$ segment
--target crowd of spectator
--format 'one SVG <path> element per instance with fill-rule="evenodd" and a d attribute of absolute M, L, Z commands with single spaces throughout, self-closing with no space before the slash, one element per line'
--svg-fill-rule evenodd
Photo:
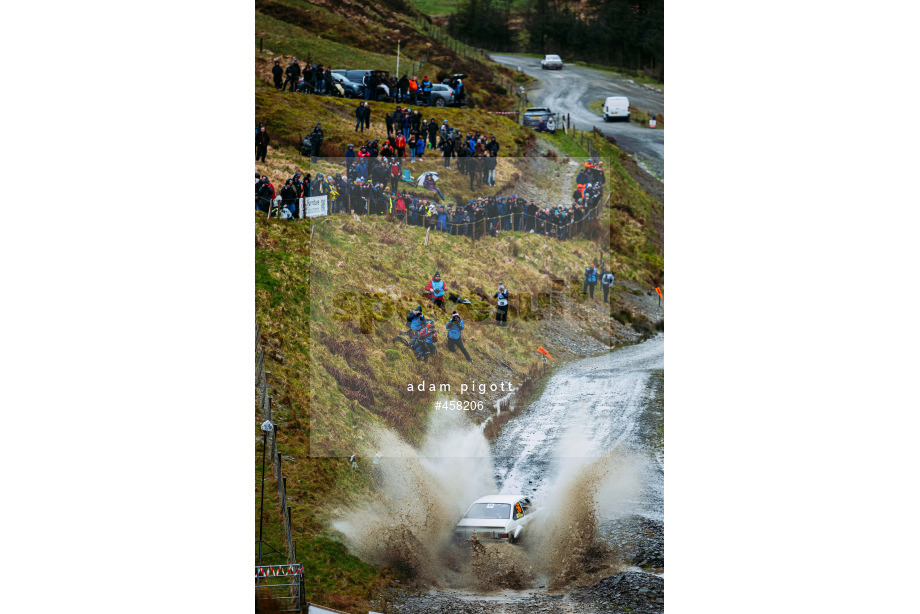
<path fill-rule="evenodd" d="M 435 230 L 477 239 L 483 236 L 493 236 L 502 231 L 531 232 L 565 240 L 578 233 L 583 221 L 596 216 L 603 194 L 605 179 L 602 164 L 586 163 L 576 177 L 576 186 L 569 205 L 549 205 L 515 196 L 484 196 L 455 204 L 443 203 L 443 196 L 432 181 L 423 186 L 436 194 L 428 198 L 410 193 L 402 179 L 400 159 L 368 156 L 348 165 L 345 174 L 337 171 L 333 177 L 318 173 L 314 179 L 309 173 L 304 177 L 299 172 L 286 181 L 280 192 L 280 216 L 286 219 L 297 218 L 297 199 L 304 197 L 328 195 L 329 214 L 348 212 L 363 215 L 380 215 L 391 214 L 403 219 L 408 225 L 428 226 Z M 256 173 L 256 208 L 266 213 L 276 198 L 275 189 L 267 177 L 261 177 Z"/>
<path fill-rule="evenodd" d="M 393 101 L 428 106 L 432 104 L 432 82 L 427 75 L 421 78 L 404 73 L 399 79 L 385 71 L 371 70 L 365 72 L 361 80 L 363 99 L 373 101 Z M 297 58 L 293 58 L 286 68 L 282 68 L 280 60 L 275 60 L 272 69 L 273 81 L 277 90 L 334 96 L 337 92 L 344 95 L 344 91 L 339 92 L 331 67 L 307 63 L 302 68 Z M 453 89 L 456 103 L 461 105 L 466 96 L 466 89 L 460 76 L 456 75 L 444 82 Z"/>

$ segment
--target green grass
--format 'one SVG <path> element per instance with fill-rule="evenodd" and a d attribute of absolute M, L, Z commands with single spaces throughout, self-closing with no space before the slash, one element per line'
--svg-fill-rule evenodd
<path fill-rule="evenodd" d="M 358 292 L 373 292 L 385 288 L 408 293 L 421 286 L 434 269 L 441 270 L 451 290 L 469 296 L 479 286 L 489 291 L 500 279 L 516 292 L 537 292 L 549 286 L 543 270 L 574 280 L 580 276 L 585 259 L 597 254 L 599 246 L 586 240 L 559 242 L 539 236 L 514 233 L 476 243 L 433 233 L 430 249 L 423 249 L 424 230 L 373 216 L 355 220 L 349 216 L 331 216 L 328 223 L 317 226 L 312 253 L 307 244 L 312 220 L 281 222 L 256 214 L 256 303 L 266 351 L 266 366 L 271 372 L 273 410 L 283 462 L 298 558 L 308 567 L 304 578 L 308 595 L 317 602 L 352 611 L 369 610 L 369 601 L 396 572 L 365 564 L 347 552 L 330 526 L 335 510 L 378 496 L 367 472 L 351 470 L 345 458 L 320 458 L 321 454 L 359 451 L 371 425 L 385 424 L 413 442 L 421 439 L 430 408 L 428 397 L 404 394 L 406 374 L 449 383 L 458 391 L 460 382 L 505 380 L 507 374 L 498 362 L 498 356 L 523 374 L 538 364 L 535 348 L 543 343 L 558 361 L 574 355 L 542 338 L 540 320 L 517 320 L 505 330 L 497 328 L 467 312 L 464 339 L 475 361 L 472 366 L 449 355 L 430 365 L 417 364 L 407 350 L 387 340 L 402 328 L 403 315 L 376 324 L 370 336 L 356 335 L 352 323 L 331 320 L 331 297 L 346 279 L 348 288 Z M 372 382 L 376 405 L 370 409 L 350 402 L 326 369 L 327 365 Z M 572 301 L 564 310 L 574 326 L 604 327 L 607 317 L 602 304 Z M 274 480 L 270 471 L 266 479 L 265 536 L 275 548 L 283 549 Z M 318 319 L 333 338 L 358 343 L 365 357 L 346 358 L 318 339 L 319 330 L 310 330 Z M 256 445 L 256 506 L 261 452 Z M 442 332 L 447 318 L 437 313 L 438 328 Z M 329 427 L 317 432 L 312 429 L 316 420 Z M 256 414 L 253 425 L 256 433 L 260 419 Z"/>
<path fill-rule="evenodd" d="M 352 452 L 371 425 L 386 424 L 414 442 L 422 437 L 430 408 L 427 398 L 403 395 L 404 373 L 438 376 L 448 383 L 505 379 L 507 374 L 498 357 L 523 374 L 538 362 L 533 348 L 543 343 L 558 361 L 570 355 L 546 342 L 540 320 L 516 321 L 506 330 L 485 325 L 491 314 L 468 312 L 464 338 L 475 362 L 472 366 L 442 351 L 441 363 L 423 366 L 414 362 L 406 349 L 386 342 L 403 324 L 394 320 L 376 323 L 373 334 L 357 337 L 351 323 L 332 321 L 329 299 L 343 275 L 355 291 L 372 293 L 388 288 L 400 294 L 420 287 L 436 267 L 461 295 L 493 287 L 498 277 L 515 292 L 538 292 L 547 286 L 549 272 L 577 285 L 586 260 L 596 257 L 602 245 L 585 239 L 559 242 L 534 235 L 507 234 L 475 243 L 434 233 L 430 249 L 423 249 L 424 231 L 384 219 L 334 216 L 316 227 L 313 250 L 307 246 L 315 220 L 283 222 L 255 215 L 256 301 L 271 378 L 273 408 L 292 518 L 298 560 L 306 566 L 305 582 L 308 598 L 346 611 L 369 611 L 371 601 L 393 577 L 394 572 L 366 564 L 346 551 L 332 527 L 333 511 L 376 496 L 375 486 L 365 471 L 352 471 L 345 459 L 318 457 L 345 445 Z M 293 23 L 257 12 L 255 100 L 256 119 L 265 121 L 273 140 L 266 164 L 256 164 L 257 170 L 269 174 L 278 189 L 292 172 L 336 171 L 336 161 L 323 158 L 314 166 L 300 156 L 294 144 L 320 120 L 325 130 L 324 154 L 340 155 L 348 142 L 359 142 L 353 131 L 355 101 L 281 93 L 270 86 L 267 71 L 273 53 L 318 58 L 328 64 L 394 62 L 396 58 L 371 45 L 359 45 L 339 10 L 316 9 L 316 22 L 338 23 L 337 39 L 321 38 Z M 610 265 L 617 277 L 647 285 L 661 263 L 662 250 L 653 230 L 663 208 L 642 191 L 624 168 L 624 154 L 604 140 L 591 135 L 592 143 L 605 157 L 612 195 L 610 201 Z M 553 159 L 537 158 L 523 164 L 503 156 L 522 156 L 534 146 L 534 131 L 478 109 L 423 110 L 462 129 L 495 133 L 502 144 L 498 187 L 483 193 L 514 190 L 554 195 L 562 180 Z M 569 289 L 565 312 L 585 334 L 609 335 L 613 322 L 604 308 L 583 302 Z M 275 479 L 267 472 L 263 534 L 274 547 L 284 550 Z M 372 383 L 376 406 L 367 408 L 349 400 L 324 365 Z M 362 362 L 337 353 L 310 333 L 317 322 L 341 339 L 361 342 L 365 355 Z M 540 137 L 563 157 L 583 158 L 587 153 L 579 140 L 562 134 Z M 383 113 L 396 105 L 373 104 L 372 129 L 362 139 L 385 137 Z M 439 184 L 449 197 L 465 194 L 463 177 L 448 171 Z M 336 434 L 311 431 L 312 420 L 321 418 Z M 261 448 L 256 445 L 256 499 L 258 509 Z M 282 0 L 278 3 L 295 9 L 315 6 L 301 0 Z M 410 167 L 416 175 L 428 162 Z M 258 434 L 259 415 L 254 416 L 253 429 Z M 260 35 L 266 52 L 257 53 Z"/>
<path fill-rule="evenodd" d="M 401 43 L 399 73 L 415 74 L 439 80 L 439 75 L 461 72 L 467 75 L 468 96 L 473 106 L 501 110 L 512 107 L 515 99 L 506 92 L 518 79 L 511 70 L 488 60 L 475 50 L 452 39 L 417 13 L 396 12 L 383 0 L 350 4 L 333 4 L 328 8 L 302 0 L 259 0 L 256 4 L 255 42 L 257 74 L 262 81 L 271 82 L 270 71 L 273 59 L 282 59 L 283 66 L 291 56 L 336 68 L 388 70 L 392 75 L 397 73 L 397 42 Z"/>
<path fill-rule="evenodd" d="M 576 158 L 586 158 L 589 154 L 587 148 L 583 147 L 573 136 L 565 133 L 560 126 L 555 135 L 547 133 L 541 134 L 539 138 L 543 139 L 557 147 L 564 155 Z"/>
<path fill-rule="evenodd" d="M 603 106 L 605 101 L 603 99 L 597 100 L 591 102 L 587 105 L 589 110 L 595 114 L 602 117 L 603 115 Z"/>
<path fill-rule="evenodd" d="M 457 7 L 461 0 L 412 0 L 412 4 L 424 14 L 433 16 L 442 15 L 449 15 L 456 11 Z"/>
<path fill-rule="evenodd" d="M 413 5 L 423 13 L 430 16 L 448 15 L 452 14 L 457 10 L 460 0 L 411 0 Z M 512 12 L 522 11 L 526 6 L 526 0 L 515 0 L 512 4 Z"/>
<path fill-rule="evenodd" d="M 370 103 L 372 111 L 370 132 L 355 134 L 353 113 L 358 101 L 336 98 L 279 92 L 269 84 L 257 79 L 255 83 L 257 120 L 264 121 L 272 140 L 272 150 L 270 157 L 282 155 L 287 166 L 304 161 L 297 152 L 301 136 L 310 132 L 318 121 L 322 122 L 325 135 L 323 153 L 330 157 L 343 156 L 348 144 L 353 143 L 357 147 L 365 140 L 386 138 L 384 114 L 395 109 L 395 103 Z M 523 156 L 533 139 L 533 131 L 524 128 L 504 116 L 495 115 L 479 109 L 431 108 L 418 107 L 425 120 L 434 117 L 439 124 L 445 119 L 465 132 L 479 130 L 488 135 L 494 134 L 501 144 L 502 155 Z M 268 168 L 278 160 L 271 160 Z"/>
<path fill-rule="evenodd" d="M 574 64 L 575 66 L 587 68 L 599 71 L 608 74 L 611 78 L 630 79 L 638 83 L 652 86 L 664 93 L 664 85 L 663 81 L 658 81 L 647 76 L 641 71 L 619 67 L 601 65 L 578 61 L 574 62 L 566 62 L 566 64 Z"/>
<path fill-rule="evenodd" d="M 645 127 L 648 127 L 651 116 L 650 112 L 640 109 L 634 106 L 630 105 L 630 123 Z M 603 112 L 604 100 L 596 100 L 588 103 L 588 109 L 600 117 L 603 117 Z M 657 128 L 664 128 L 664 119 L 663 114 L 656 113 Z"/>
<path fill-rule="evenodd" d="M 263 39 L 264 57 L 268 59 L 279 55 L 294 56 L 304 61 L 309 58 L 316 63 L 321 62 L 334 68 L 347 67 L 363 67 L 379 70 L 386 70 L 396 73 L 396 57 L 367 51 L 328 39 L 318 37 L 304 29 L 262 14 L 257 12 L 255 16 L 256 23 L 255 42 L 258 48 L 259 38 Z M 406 67 L 411 58 L 403 57 L 400 63 Z"/>

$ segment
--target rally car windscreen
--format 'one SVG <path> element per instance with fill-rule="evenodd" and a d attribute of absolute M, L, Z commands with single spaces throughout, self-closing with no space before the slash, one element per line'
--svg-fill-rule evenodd
<path fill-rule="evenodd" d="M 511 505 L 500 503 L 475 503 L 466 514 L 464 518 L 489 519 L 509 519 L 511 515 Z"/>

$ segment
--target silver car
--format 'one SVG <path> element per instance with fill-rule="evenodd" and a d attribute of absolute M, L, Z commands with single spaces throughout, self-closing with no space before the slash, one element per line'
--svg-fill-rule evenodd
<path fill-rule="evenodd" d="M 523 530 L 538 510 L 533 505 L 529 498 L 521 494 L 512 494 L 508 495 L 490 495 L 482 497 L 474 502 L 454 529 L 454 536 L 457 541 L 467 541 L 475 535 L 479 541 L 494 540 L 506 540 L 510 543 L 515 543 L 521 536 Z"/>
<path fill-rule="evenodd" d="M 435 106 L 439 107 L 450 106 L 454 106 L 458 103 L 453 88 L 445 84 L 432 84 L 430 97 L 429 106 Z"/>
<path fill-rule="evenodd" d="M 549 69 L 553 69 L 560 70 L 564 67 L 560 56 L 556 55 L 546 55 L 544 59 L 541 62 L 541 68 L 545 70 Z"/>

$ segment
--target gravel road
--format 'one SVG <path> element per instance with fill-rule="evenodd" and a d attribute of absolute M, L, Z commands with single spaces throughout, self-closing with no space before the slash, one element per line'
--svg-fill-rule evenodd
<path fill-rule="evenodd" d="M 567 65 L 561 70 L 541 70 L 539 59 L 513 55 L 491 54 L 492 60 L 516 69 L 520 67 L 525 73 L 540 82 L 540 88 L 529 92 L 530 106 L 547 106 L 554 112 L 571 114 L 571 120 L 577 129 L 589 129 L 596 126 L 603 134 L 616 138 L 617 146 L 640 159 L 655 175 L 664 180 L 664 130 L 645 128 L 631 123 L 617 122 L 606 122 L 587 108 L 588 103 L 614 95 L 623 95 L 629 98 L 631 105 L 649 112 L 664 113 L 664 97 L 662 93 L 625 79 L 614 78 L 600 71 Z"/>

